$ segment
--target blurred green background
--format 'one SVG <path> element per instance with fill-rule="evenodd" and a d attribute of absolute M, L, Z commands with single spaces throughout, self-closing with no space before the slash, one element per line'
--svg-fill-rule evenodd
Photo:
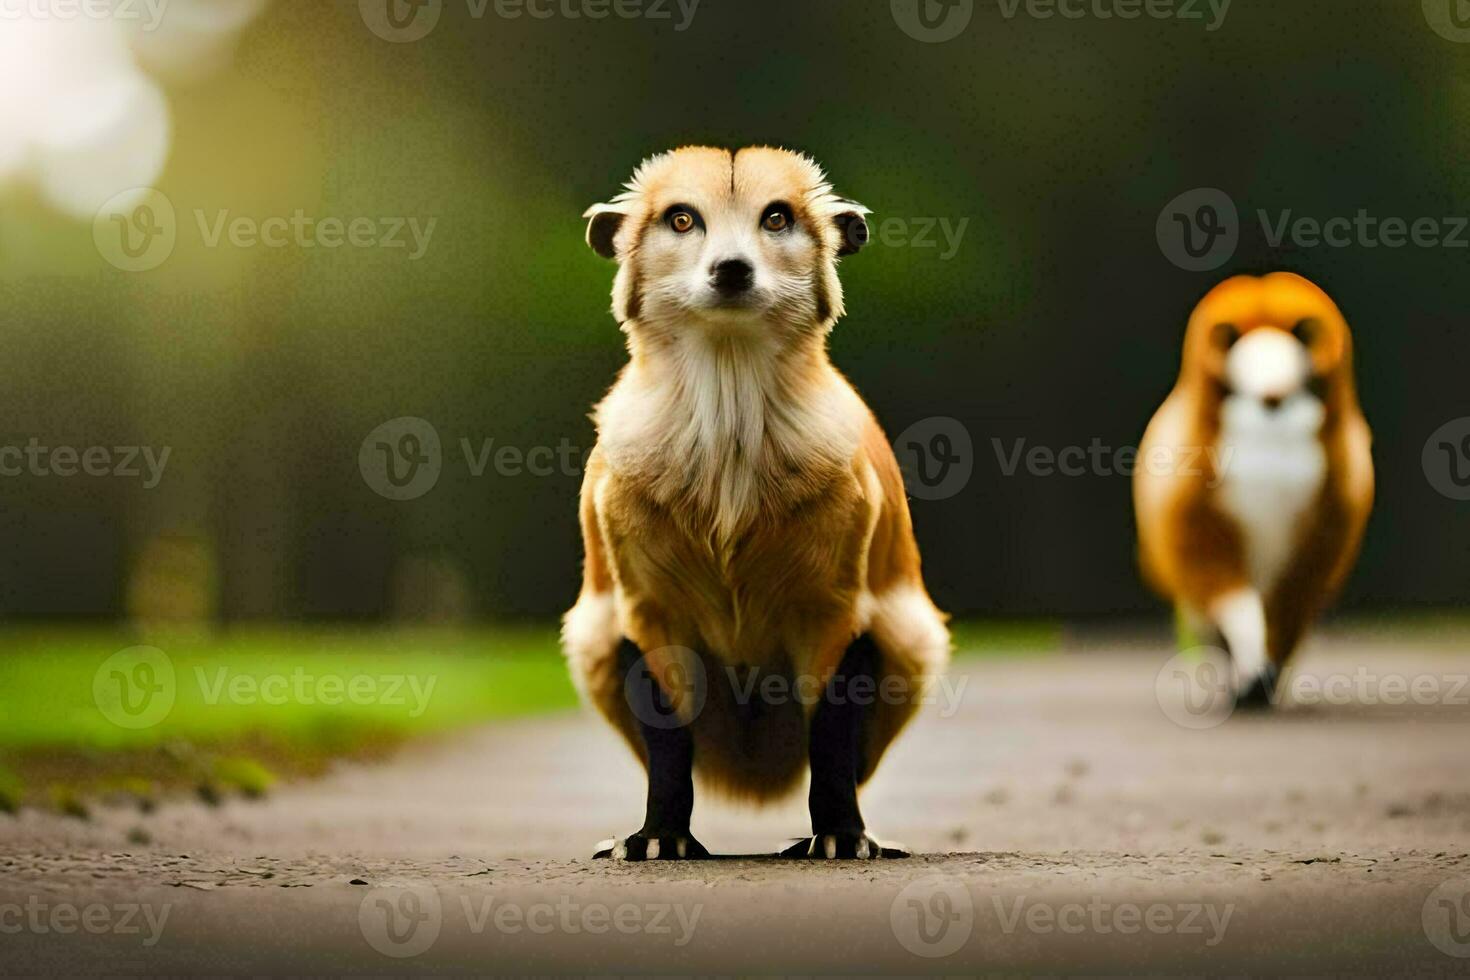
<path fill-rule="evenodd" d="M 591 447 L 589 412 L 625 358 L 608 307 L 612 268 L 583 245 L 582 209 L 613 194 L 644 155 L 686 143 L 779 144 L 812 153 L 875 220 L 968 222 L 956 250 L 883 240 L 842 264 L 850 312 L 833 333 L 832 354 L 893 434 L 928 416 L 960 419 L 974 441 L 974 475 L 956 497 L 912 504 L 931 589 L 940 605 L 966 618 L 1165 616 L 1137 581 L 1127 478 L 1005 475 L 994 444 L 1133 446 L 1174 379 L 1185 317 L 1203 293 L 1226 273 L 1292 269 L 1319 281 L 1341 304 L 1356 332 L 1361 399 L 1375 432 L 1380 502 L 1343 605 L 1377 612 L 1463 603 L 1470 536 L 1466 505 L 1435 492 L 1420 459 L 1431 432 L 1470 411 L 1466 248 L 1272 247 L 1253 215 L 1443 217 L 1470 215 L 1470 48 L 1436 34 L 1418 4 L 1386 0 L 1235 0 L 1216 31 L 1192 20 L 1006 17 L 1010 4 L 977 0 L 969 28 L 948 43 L 924 43 L 901 31 L 888 0 L 700 1 L 686 30 L 672 1 L 671 19 L 472 16 L 467 2 L 445 2 L 437 28 L 416 43 L 389 43 L 367 28 L 357 1 L 271 3 L 242 35 L 233 63 L 200 82 L 167 86 L 173 142 L 157 186 L 178 212 L 178 246 L 159 269 L 129 274 L 107 263 L 94 245 L 92 223 L 57 213 L 23 185 L 0 190 L 0 297 L 6 346 L 0 361 L 0 445 L 169 447 L 162 481 L 24 475 L 0 479 L 0 614 L 11 623 L 180 631 L 197 642 L 217 628 L 440 626 L 515 621 L 548 623 L 574 600 L 580 563 L 574 467 L 542 476 L 471 472 L 459 446 Z M 196 220 L 222 213 L 262 220 L 274 216 L 435 222 L 422 258 L 408 249 L 207 246 Z M 1226 190 L 1245 220 L 1238 253 L 1217 272 L 1181 271 L 1159 249 L 1154 225 L 1168 201 L 1197 186 Z M 359 472 L 358 450 L 375 427 L 404 415 L 430 421 L 443 443 L 443 471 L 431 492 L 411 501 L 385 500 Z"/>
<path fill-rule="evenodd" d="M 417 43 L 389 44 L 365 28 L 356 3 L 273 3 L 244 34 L 233 65 L 201 84 L 170 88 L 175 142 L 158 186 L 179 211 L 179 246 L 160 269 L 125 274 L 100 259 L 89 224 L 55 214 L 21 190 L 0 199 L 0 272 L 6 328 L 0 444 L 171 446 L 163 481 L 6 477 L 0 524 L 0 611 L 9 618 L 122 618 L 140 573 L 198 579 L 216 621 L 551 617 L 570 605 L 577 583 L 576 475 L 472 475 L 458 445 L 591 446 L 588 412 L 624 359 L 608 296 L 613 268 L 584 247 L 581 210 L 612 195 L 644 154 L 689 142 L 785 144 L 824 162 L 839 188 L 886 218 L 969 220 L 957 251 L 879 243 L 842 266 L 851 312 L 833 334 L 833 354 L 894 434 L 930 415 L 961 419 L 975 442 L 975 473 L 963 494 L 913 506 L 934 594 L 957 614 L 1085 616 L 1156 609 L 1134 573 L 1128 480 L 1115 476 L 1004 476 L 993 444 L 1132 446 L 1174 378 L 1184 317 L 1223 274 L 1287 267 L 1316 279 L 1338 299 L 1356 330 L 1363 402 L 1375 430 L 1381 501 L 1347 603 L 1359 606 L 1443 605 L 1463 601 L 1470 519 L 1426 481 L 1419 456 L 1431 431 L 1469 410 L 1465 249 L 1271 248 L 1251 216 L 1257 208 L 1306 215 L 1470 215 L 1470 51 L 1431 32 L 1416 3 L 1236 0 L 1219 30 L 1183 20 L 1007 19 L 998 3 L 978 3 L 968 30 L 947 44 L 918 43 L 898 28 L 886 0 L 794 3 L 703 0 L 685 31 L 673 20 L 470 17 L 466 3 L 446 3 L 437 29 Z M 192 213 L 436 220 L 426 254 L 410 262 L 410 249 L 205 246 Z M 1247 217 L 1239 253 L 1217 273 L 1177 270 L 1154 241 L 1158 212 L 1177 194 L 1200 185 L 1225 189 Z M 431 421 L 444 443 L 444 471 L 430 494 L 402 503 L 378 497 L 358 473 L 358 449 L 370 430 L 399 415 Z"/>

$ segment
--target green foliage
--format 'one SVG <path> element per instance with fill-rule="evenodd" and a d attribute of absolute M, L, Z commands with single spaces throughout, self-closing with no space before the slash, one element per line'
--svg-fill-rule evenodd
<path fill-rule="evenodd" d="M 253 759 L 244 757 L 227 757 L 215 761 L 214 774 L 219 783 L 238 790 L 247 797 L 256 798 L 262 797 L 277 780 L 276 776 L 262 764 Z"/>
<path fill-rule="evenodd" d="M 24 783 L 19 776 L 0 765 L 0 812 L 13 813 L 19 808 L 24 792 Z"/>

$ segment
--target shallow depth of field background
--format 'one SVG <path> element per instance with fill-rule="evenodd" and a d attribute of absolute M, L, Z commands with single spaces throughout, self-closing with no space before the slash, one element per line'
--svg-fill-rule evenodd
<path fill-rule="evenodd" d="M 1218 31 L 1199 21 L 1005 18 L 998 3 L 980 0 L 968 30 L 947 44 L 921 44 L 898 28 L 887 0 L 701 1 L 686 31 L 676 4 L 670 20 L 471 17 L 464 2 L 447 2 L 436 30 L 416 43 L 388 44 L 365 27 L 357 2 L 274 2 L 243 32 L 232 63 L 198 82 L 165 86 L 174 131 L 158 189 L 178 210 L 178 247 L 161 268 L 134 274 L 112 267 L 94 248 L 92 222 L 58 213 L 23 183 L 0 189 L 1 445 L 169 447 L 171 457 L 156 489 L 122 478 L 14 476 L 0 479 L 0 651 L 13 743 L 52 745 L 14 734 L 90 708 L 89 671 L 114 650 L 141 641 L 190 657 L 471 656 L 485 693 L 463 715 L 569 702 L 553 655 L 552 621 L 574 598 L 579 572 L 575 466 L 544 476 L 471 473 L 460 446 L 591 447 L 589 412 L 625 357 L 607 297 L 614 268 L 584 247 L 582 209 L 613 194 L 644 155 L 686 143 L 779 144 L 809 152 L 881 221 L 966 223 L 956 250 L 881 240 L 841 266 L 850 311 L 832 335 L 832 354 L 893 434 L 935 415 L 960 419 L 974 442 L 973 477 L 956 496 L 913 504 L 931 590 L 942 606 L 983 629 L 1025 620 L 1023 646 L 1062 623 L 1168 621 L 1135 574 L 1127 478 L 1003 473 L 1000 457 L 1018 445 L 1131 447 L 1174 379 L 1185 316 L 1222 275 L 1289 268 L 1317 280 L 1340 302 L 1356 332 L 1361 400 L 1375 430 L 1380 502 L 1341 609 L 1365 616 L 1455 615 L 1466 598 L 1470 506 L 1435 491 L 1420 457 L 1440 425 L 1470 413 L 1469 248 L 1272 247 L 1255 215 L 1433 217 L 1470 216 L 1470 48 L 1431 31 L 1417 2 L 1235 0 Z M 435 222 L 428 249 L 208 247 L 195 218 L 293 216 Z M 1236 257 L 1216 272 L 1183 272 L 1159 250 L 1154 225 L 1168 201 L 1195 187 L 1220 187 L 1239 205 L 1244 227 Z M 438 485 L 413 501 L 385 500 L 362 478 L 358 449 L 376 426 L 403 415 L 428 420 L 444 445 Z M 536 660 L 545 683 L 493 674 L 520 655 Z"/>

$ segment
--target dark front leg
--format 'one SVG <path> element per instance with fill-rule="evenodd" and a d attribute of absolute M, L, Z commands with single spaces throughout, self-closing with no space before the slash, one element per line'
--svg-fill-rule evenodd
<path fill-rule="evenodd" d="M 850 645 L 812 717 L 809 740 L 809 761 L 811 772 L 809 803 L 813 835 L 860 835 L 866 830 L 857 799 L 858 774 L 861 764 L 861 736 L 864 706 L 855 703 L 854 690 L 876 692 L 879 654 L 871 639 L 865 633 Z"/>
<path fill-rule="evenodd" d="M 813 836 L 785 850 L 785 856 L 820 858 L 870 858 L 907 856 L 901 847 L 881 845 L 868 835 L 858 802 L 858 780 L 863 767 L 862 740 L 864 721 L 878 695 L 882 661 L 881 654 L 871 637 L 864 633 L 849 646 L 812 717 L 809 734 L 809 760 L 811 775 L 809 802 Z"/>
<path fill-rule="evenodd" d="M 625 679 L 625 695 L 637 723 L 644 753 L 648 782 L 645 821 L 639 832 L 625 838 L 615 838 L 600 845 L 595 857 L 609 857 L 622 860 L 687 859 L 709 857 L 707 850 L 689 833 L 694 797 L 692 772 L 694 748 L 692 735 L 687 725 L 680 720 L 668 695 L 658 683 L 637 646 L 625 639 L 618 650 L 620 672 Z"/>

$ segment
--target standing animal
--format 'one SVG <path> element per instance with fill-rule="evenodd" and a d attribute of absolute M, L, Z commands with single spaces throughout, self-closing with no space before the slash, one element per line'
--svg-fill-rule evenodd
<path fill-rule="evenodd" d="M 624 332 L 630 359 L 594 414 L 598 441 L 588 459 L 579 508 L 586 558 L 580 596 L 564 619 L 563 646 L 580 691 L 619 731 L 647 769 L 647 807 L 642 829 L 604 843 L 596 855 L 629 860 L 708 857 L 690 830 L 696 773 L 704 787 L 750 801 L 770 800 L 795 789 L 809 768 L 811 833 L 785 853 L 818 859 L 905 856 L 868 834 L 856 795 L 950 656 L 946 620 L 926 592 L 899 466 L 873 414 L 827 358 L 827 336 L 844 310 L 837 262 L 867 242 L 866 209 L 835 195 L 821 169 L 807 157 L 781 149 L 688 147 L 647 159 L 615 199 L 588 209 L 587 242 L 597 253 L 618 262 L 612 309 Z"/>
<path fill-rule="evenodd" d="M 1139 451 L 1133 491 L 1144 575 L 1164 597 L 1174 602 L 1185 623 L 1221 638 L 1232 659 L 1237 704 L 1262 708 L 1272 704 L 1279 675 L 1306 631 L 1341 586 L 1356 558 L 1375 492 L 1370 431 L 1359 406 L 1354 380 L 1352 338 L 1343 314 L 1324 291 L 1299 275 L 1278 272 L 1261 278 L 1240 276 L 1221 283 L 1200 302 L 1188 323 L 1179 380 L 1149 424 Z"/>

